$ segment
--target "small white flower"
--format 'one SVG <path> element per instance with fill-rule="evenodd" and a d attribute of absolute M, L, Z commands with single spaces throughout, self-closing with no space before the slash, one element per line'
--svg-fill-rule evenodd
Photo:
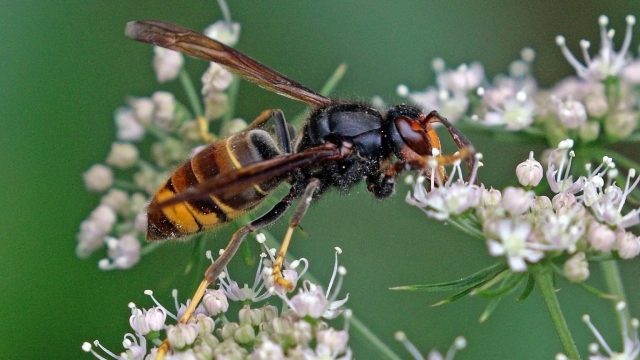
<path fill-rule="evenodd" d="M 504 124 L 507 130 L 515 131 L 523 129 L 527 127 L 533 123 L 535 113 L 536 109 L 535 104 L 524 91 L 520 91 L 512 98 L 505 99 L 502 107 L 493 107 L 491 111 L 487 113 L 483 122 L 489 125 L 500 125 Z"/>
<path fill-rule="evenodd" d="M 516 173 L 519 183 L 524 186 L 537 186 L 540 182 L 543 176 L 543 170 L 542 166 L 534 157 L 534 153 L 535 152 L 531 151 L 527 160 L 517 165 L 516 169 Z"/>
<path fill-rule="evenodd" d="M 145 129 L 143 125 L 137 121 L 136 117 L 131 109 L 126 109 L 123 108 L 116 110 L 114 117 L 117 129 L 117 139 L 123 141 L 137 141 L 143 138 L 145 133 Z"/>
<path fill-rule="evenodd" d="M 607 252 L 612 250 L 616 242 L 616 236 L 615 232 L 606 225 L 600 223 L 596 221 L 591 221 L 588 228 L 587 235 L 587 240 L 593 249 L 598 250 L 598 251 Z"/>
<path fill-rule="evenodd" d="M 175 117 L 175 112 L 176 102 L 175 97 L 171 93 L 164 91 L 157 91 L 150 97 L 154 103 L 155 107 L 154 118 L 154 122 L 161 128 L 166 130 L 170 130 L 172 128 Z"/>
<path fill-rule="evenodd" d="M 565 101 L 556 100 L 556 110 L 558 118 L 561 124 L 565 126 L 568 129 L 577 129 L 585 123 L 587 119 L 587 112 L 585 106 L 579 101 L 570 99 Z"/>
<path fill-rule="evenodd" d="M 520 215 L 529 210 L 533 202 L 534 198 L 534 193 L 530 191 L 527 191 L 521 188 L 512 187 L 508 187 L 504 189 L 502 199 L 502 205 L 507 211 L 513 215 Z"/>
<path fill-rule="evenodd" d="M 585 254 L 583 252 L 579 252 L 574 255 L 566 261 L 563 267 L 563 271 L 566 278 L 572 282 L 583 282 L 588 278 L 590 274 Z"/>
<path fill-rule="evenodd" d="M 202 90 L 202 94 L 206 97 L 210 93 L 217 92 L 221 92 L 227 89 L 231 83 L 233 79 L 233 74 L 221 65 L 211 62 L 208 68 L 202 76 L 201 79 L 203 85 Z"/>
<path fill-rule="evenodd" d="M 432 165 L 430 170 L 432 175 L 430 179 L 429 192 L 421 180 L 416 182 L 413 193 L 409 192 L 406 197 L 405 201 L 410 204 L 421 208 L 428 216 L 442 221 L 447 219 L 453 215 L 460 215 L 469 209 L 479 205 L 483 194 L 484 190 L 474 184 L 478 168 L 481 166 L 481 161 L 476 161 L 475 166 L 472 170 L 468 182 L 462 179 L 462 173 L 459 160 L 454 165 L 449 178 L 443 185 L 437 174 L 436 166 Z M 480 153 L 475 155 L 481 157 Z"/>
<path fill-rule="evenodd" d="M 233 46 L 237 44 L 240 35 L 241 27 L 239 23 L 235 22 L 231 22 L 224 20 L 219 20 L 214 23 L 206 28 L 203 33 L 207 36 L 218 41 L 219 41 L 228 46 Z"/>
<path fill-rule="evenodd" d="M 495 207 L 500 205 L 502 200 L 502 194 L 499 190 L 492 188 L 488 189 L 482 188 L 481 202 L 484 207 Z"/>
<path fill-rule="evenodd" d="M 254 350 L 251 356 L 251 360 L 267 360 L 284 359 L 285 357 L 284 352 L 282 346 L 273 342 L 268 339 L 264 339 L 266 340 L 261 341 L 259 346 Z"/>
<path fill-rule="evenodd" d="M 622 212 L 628 196 L 636 189 L 640 182 L 640 176 L 636 176 L 636 171 L 632 168 L 628 174 L 624 190 L 615 185 L 610 185 L 606 187 L 601 187 L 595 190 L 600 192 L 592 196 L 593 200 L 590 206 L 596 218 L 600 221 L 619 228 L 624 229 L 640 224 L 640 208 L 633 209 L 624 214 Z"/>
<path fill-rule="evenodd" d="M 323 291 L 322 287 L 305 280 L 302 286 L 294 296 L 290 300 L 286 295 L 284 291 L 275 291 L 291 309 L 297 316 L 302 317 L 309 316 L 317 319 L 321 318 L 330 319 L 336 318 L 344 311 L 343 306 L 348 300 L 348 294 L 342 299 L 336 300 L 341 289 L 343 279 L 346 274 L 346 269 L 338 264 L 338 254 L 342 251 L 337 247 L 335 254 L 335 259 L 333 272 L 326 291 Z"/>
<path fill-rule="evenodd" d="M 114 210 L 119 214 L 126 214 L 129 209 L 129 199 L 128 194 L 124 191 L 118 189 L 112 188 L 102 197 L 100 203 L 104 205 L 108 206 Z"/>
<path fill-rule="evenodd" d="M 86 188 L 91 191 L 98 192 L 102 192 L 110 188 L 113 184 L 113 173 L 110 167 L 100 164 L 93 164 L 87 171 L 83 173 L 83 177 Z"/>
<path fill-rule="evenodd" d="M 198 328 L 196 324 L 190 323 L 182 324 L 184 323 L 180 323 L 174 326 L 168 326 L 166 331 L 168 340 L 172 347 L 177 349 L 181 349 L 188 345 L 190 345 L 196 340 L 198 333 Z"/>
<path fill-rule="evenodd" d="M 557 36 L 556 41 L 564 56 L 580 77 L 586 79 L 603 80 L 610 76 L 619 76 L 628 62 L 628 51 L 631 43 L 632 29 L 635 24 L 635 17 L 631 15 L 627 16 L 626 21 L 627 24 L 625 36 L 621 49 L 617 53 L 613 48 L 613 41 L 614 31 L 607 28 L 609 20 L 606 16 L 602 15 L 598 20 L 600 27 L 601 48 L 595 57 L 591 58 L 588 52 L 590 45 L 589 41 L 583 40 L 580 43 L 586 65 L 579 62 L 567 47 L 564 36 Z"/>
<path fill-rule="evenodd" d="M 136 120 L 141 124 L 145 126 L 150 126 L 153 118 L 153 113 L 155 109 L 155 106 L 152 100 L 149 98 L 143 97 L 145 98 L 133 98 L 129 99 L 128 103 L 131 109 Z"/>
<path fill-rule="evenodd" d="M 216 290 L 207 290 L 202 300 L 202 304 L 206 310 L 211 316 L 215 316 L 219 314 L 227 311 L 229 306 L 227 299 L 223 290 L 220 289 Z"/>
<path fill-rule="evenodd" d="M 526 261 L 534 263 L 540 260 L 543 256 L 542 252 L 531 247 L 527 240 L 532 230 L 530 223 L 511 219 L 501 219 L 496 222 L 495 229 L 497 240 L 488 239 L 487 243 L 490 254 L 494 256 L 506 255 L 511 269 L 516 272 L 522 272 L 526 270 Z"/>
<path fill-rule="evenodd" d="M 116 215 L 114 210 L 110 207 L 106 205 L 100 205 L 90 214 L 89 218 L 81 223 L 79 233 L 76 235 L 78 242 L 76 249 L 76 253 L 79 257 L 84 258 L 88 256 L 103 245 L 105 236 L 112 230 L 116 220 Z"/>
<path fill-rule="evenodd" d="M 461 64 L 456 70 L 442 71 L 437 76 L 437 81 L 440 88 L 448 89 L 455 93 L 465 94 L 470 91 L 477 88 L 481 84 L 484 79 L 484 71 L 483 67 L 480 63 L 474 62 L 469 65 L 465 64 Z"/>
<path fill-rule="evenodd" d="M 616 243 L 615 248 L 622 259 L 630 259 L 636 257 L 640 252 L 640 238 L 632 233 L 622 230 L 618 230 L 616 233 Z"/>
<path fill-rule="evenodd" d="M 177 77 L 183 65 L 184 61 L 183 55 L 179 52 L 161 47 L 157 46 L 154 46 L 154 51 L 153 66 L 156 74 L 157 82 L 162 83 L 173 80 Z"/>
<path fill-rule="evenodd" d="M 124 169 L 130 168 L 132 166 L 137 162 L 139 155 L 138 149 L 133 145 L 129 143 L 123 143 L 115 142 L 111 145 L 111 149 L 109 155 L 107 156 L 106 163 L 117 168 Z"/>
<path fill-rule="evenodd" d="M 146 311 L 145 315 L 145 319 L 148 326 L 151 331 L 158 331 L 164 329 L 167 315 L 166 309 L 162 307 L 153 307 Z"/>
<path fill-rule="evenodd" d="M 113 238 L 108 238 L 106 242 L 108 250 L 108 258 L 103 259 L 99 262 L 99 266 L 102 270 L 125 269 L 131 268 L 134 265 L 140 260 L 141 252 L 140 254 L 141 244 L 137 237 L 131 234 L 126 234 L 117 239 Z"/>

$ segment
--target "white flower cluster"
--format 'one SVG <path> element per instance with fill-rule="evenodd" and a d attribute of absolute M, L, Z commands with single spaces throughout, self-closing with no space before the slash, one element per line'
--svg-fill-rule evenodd
<path fill-rule="evenodd" d="M 104 270 L 129 268 L 138 262 L 142 253 L 146 228 L 146 205 L 155 192 L 168 177 L 172 170 L 196 151 L 208 140 L 203 138 L 201 125 L 196 118 L 198 114 L 193 114 L 170 93 L 165 91 L 157 91 L 149 97 L 130 98 L 127 106 L 119 109 L 115 112 L 116 138 L 103 164 L 93 164 L 83 175 L 85 186 L 91 192 L 104 193 L 99 205 L 81 225 L 77 237 L 76 254 L 84 259 L 98 249 L 106 247 L 108 256 L 99 261 L 99 267 Z M 212 63 L 202 77 L 206 116 L 200 120 L 208 121 L 218 118 L 228 110 L 227 92 L 233 76 L 219 65 Z M 153 64 L 159 83 L 174 80 L 182 70 L 183 59 L 181 54 L 155 47 Z M 220 20 L 206 29 L 207 35 L 231 45 L 237 41 L 241 25 Z M 237 132 L 247 126 L 243 119 L 234 119 L 222 124 L 222 132 Z M 143 158 L 142 154 L 151 154 L 149 159 Z"/>
<path fill-rule="evenodd" d="M 131 314 L 129 321 L 133 333 L 127 333 L 123 340 L 124 351 L 119 354 L 110 351 L 96 340 L 92 344 L 87 342 L 82 345 L 83 350 L 91 353 L 98 359 L 109 357 L 116 359 L 154 360 L 158 350 L 158 338 L 164 335 L 171 346 L 165 359 L 209 359 L 213 358 L 262 360 L 279 359 L 352 359 L 352 353 L 348 345 L 349 337 L 348 331 L 351 312 L 344 308 L 347 298 L 337 300 L 345 270 L 336 260 L 341 251 L 337 247 L 334 271 L 326 291 L 319 285 L 307 281 L 291 296 L 271 285 L 271 255 L 276 249 L 269 249 L 263 257 L 257 272 L 254 286 L 250 290 L 246 284 L 242 290 L 227 274 L 220 279 L 220 287 L 215 290 L 208 290 L 191 319 L 186 323 L 175 323 L 186 309 L 186 305 L 178 302 L 177 291 L 172 292 L 176 311 L 172 312 L 158 302 L 150 290 L 145 291 L 156 305 L 148 309 L 141 309 L 130 303 Z M 305 258 L 285 264 L 286 276 L 295 280 L 305 273 L 308 263 Z M 339 317 L 344 317 L 343 329 L 332 328 L 325 320 Z M 267 300 L 281 299 L 282 311 L 272 305 L 263 303 Z M 233 301 L 245 305 L 236 313 L 231 310 Z M 306 264 L 300 272 L 295 269 L 301 263 Z M 262 306 L 254 303 L 262 301 Z"/>
<path fill-rule="evenodd" d="M 571 149 L 574 141 L 564 140 L 551 154 L 546 174 L 546 183 L 553 193 L 552 197 L 536 194 L 532 189 L 543 180 L 543 168 L 530 153 L 529 159 L 517 166 L 516 173 L 522 187 L 507 187 L 502 191 L 475 184 L 475 168 L 469 181 L 462 180 L 460 164 L 456 163 L 447 182 L 436 187 L 433 179 L 426 187 L 423 181 L 417 181 L 413 192 L 408 194 L 407 200 L 410 204 L 420 207 L 430 217 L 457 225 L 471 234 L 486 239 L 489 253 L 494 256 L 506 256 L 511 270 L 518 272 L 526 271 L 528 263 L 535 263 L 546 257 L 564 259 L 564 273 L 571 281 L 584 281 L 589 275 L 587 260 L 588 255 L 613 252 L 623 259 L 630 259 L 640 254 L 640 238 L 628 229 L 640 223 L 640 208 L 624 212 L 625 204 L 628 197 L 640 183 L 640 178 L 632 168 L 629 172 L 623 189 L 614 182 L 619 173 L 612 158 L 605 157 L 597 167 L 587 166 L 587 175 L 574 178 L 571 174 L 571 163 L 575 154 Z"/>
<path fill-rule="evenodd" d="M 614 29 L 608 29 L 608 19 L 605 15 L 599 18 L 601 46 L 597 54 L 593 57 L 589 54 L 590 42 L 584 39 L 580 43 L 585 63 L 579 62 L 568 49 L 564 36 L 557 36 L 556 42 L 568 62 L 575 68 L 577 76 L 563 79 L 550 89 L 540 89 L 531 73 L 532 63 L 536 55 L 532 49 L 526 48 L 521 53 L 521 57 L 510 65 L 508 75 L 499 75 L 492 81 L 486 80 L 483 68 L 479 63 L 463 64 L 453 70 L 447 70 L 442 59 L 437 59 L 432 63 L 437 76 L 437 85 L 422 91 L 411 92 L 404 84 L 397 88 L 398 95 L 425 109 L 437 110 L 452 121 L 467 118 L 476 123 L 488 126 L 502 126 L 509 131 L 527 130 L 531 127 L 544 134 L 551 144 L 568 137 L 587 142 L 602 140 L 615 141 L 629 138 L 639 127 L 639 110 L 640 58 L 633 58 L 629 50 L 632 36 L 632 30 L 636 20 L 634 16 L 629 15 L 626 19 L 627 26 L 623 43 L 619 51 L 615 50 L 613 45 Z"/>

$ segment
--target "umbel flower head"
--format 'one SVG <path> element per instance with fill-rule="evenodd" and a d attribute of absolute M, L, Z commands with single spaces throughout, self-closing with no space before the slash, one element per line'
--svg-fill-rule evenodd
<path fill-rule="evenodd" d="M 585 254 L 606 254 L 613 252 L 623 259 L 635 258 L 640 252 L 640 238 L 628 229 L 640 223 L 640 209 L 625 210 L 626 200 L 638 186 L 640 178 L 633 169 L 629 170 L 624 187 L 620 188 L 615 180 L 618 172 L 613 158 L 604 157 L 598 166 L 586 166 L 587 174 L 575 177 L 571 173 L 574 154 L 572 140 L 563 140 L 551 153 L 545 176 L 546 184 L 553 192 L 552 197 L 519 187 L 507 187 L 502 191 L 475 184 L 475 168 L 469 182 L 462 179 L 460 163 L 454 164 L 449 180 L 439 186 L 433 186 L 440 181 L 432 180 L 426 187 L 424 180 L 416 182 L 413 189 L 407 196 L 407 203 L 420 207 L 428 216 L 438 220 L 451 222 L 471 235 L 485 239 L 489 254 L 493 256 L 505 256 L 512 271 L 521 272 L 527 270 L 527 265 L 536 263 L 545 258 L 566 259 L 565 274 L 571 281 L 584 281 L 589 275 Z M 516 167 L 516 174 L 519 181 L 527 186 L 538 185 L 542 179 L 542 168 L 531 152 L 529 158 Z"/>
<path fill-rule="evenodd" d="M 268 276 L 265 270 L 271 265 L 267 255 L 263 257 L 258 269 L 253 289 L 238 290 L 237 283 L 229 278 L 228 274 L 220 279 L 218 289 L 207 290 L 202 302 L 196 309 L 194 316 L 186 323 L 175 323 L 186 309 L 186 304 L 179 303 L 177 291 L 173 290 L 174 309 L 170 310 L 161 304 L 150 290 L 144 291 L 156 305 L 144 310 L 131 303 L 129 322 L 133 332 L 125 334 L 123 342 L 124 349 L 119 355 L 109 350 L 97 341 L 83 343 L 82 349 L 100 359 L 154 359 L 157 349 L 153 340 L 165 335 L 171 347 L 166 359 L 199 359 L 222 358 L 262 360 L 275 359 L 352 359 L 352 354 L 348 344 L 351 311 L 345 308 L 348 296 L 337 300 L 346 270 L 338 264 L 338 255 L 342 251 L 336 248 L 334 270 L 326 291 L 322 285 L 307 280 L 290 295 L 273 287 L 264 293 L 255 290 L 268 282 L 260 280 Z M 342 328 L 336 328 L 328 324 L 327 319 L 343 318 Z M 302 275 L 288 263 L 286 267 L 292 277 Z M 230 305 L 233 301 L 243 305 L 237 313 L 231 310 Z M 279 299 L 282 305 L 277 307 L 269 303 Z M 294 262 L 308 264 L 307 259 L 300 259 Z"/>
<path fill-rule="evenodd" d="M 213 63 L 202 76 L 202 90 L 204 110 L 200 109 L 200 99 L 191 99 L 191 109 L 179 102 L 172 93 L 165 91 L 156 91 L 148 97 L 129 98 L 126 106 L 116 110 L 114 117 L 116 128 L 116 138 L 103 163 L 94 164 L 82 175 L 86 189 L 103 195 L 100 204 L 81 224 L 77 236 L 76 254 L 84 259 L 100 249 L 106 248 L 106 256 L 98 261 L 99 268 L 105 270 L 127 269 L 136 265 L 144 254 L 156 246 L 144 242 L 146 227 L 146 206 L 155 192 L 166 179 L 173 169 L 212 138 L 202 135 L 209 121 L 221 121 L 221 117 L 228 112 L 228 92 L 233 78 L 230 72 L 219 65 Z M 184 59 L 181 53 L 154 46 L 153 70 L 159 83 L 175 80 L 179 76 L 190 77 L 183 68 Z M 240 30 L 240 25 L 227 19 L 213 24 L 207 30 L 207 35 L 229 44 L 237 42 Z M 247 124 L 243 119 L 229 119 L 220 125 L 226 135 L 242 130 Z M 195 88 L 187 88 L 187 93 L 196 94 Z M 181 82 L 190 85 L 190 80 Z"/>

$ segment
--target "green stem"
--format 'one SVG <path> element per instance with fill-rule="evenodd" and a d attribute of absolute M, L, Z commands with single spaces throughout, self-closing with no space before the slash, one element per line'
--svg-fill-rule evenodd
<path fill-rule="evenodd" d="M 620 329 L 623 329 L 631 324 L 631 316 L 628 307 L 626 307 L 621 311 L 617 310 L 616 307 L 617 303 L 622 302 L 628 303 L 625 293 L 619 270 L 617 261 L 602 261 L 600 264 L 603 271 L 608 292 L 614 296 L 615 300 L 613 305 L 619 325 Z"/>
<path fill-rule="evenodd" d="M 555 328 L 559 336 L 564 349 L 564 353 L 569 359 L 576 360 L 580 359 L 580 355 L 562 312 L 553 284 L 553 272 L 550 266 L 540 265 L 533 273 L 535 280 L 539 287 Z"/>
<path fill-rule="evenodd" d="M 203 112 L 199 97 L 191 79 L 187 71 L 183 67 L 180 71 L 179 76 L 180 81 L 187 96 L 191 107 L 196 117 L 203 116 Z"/>

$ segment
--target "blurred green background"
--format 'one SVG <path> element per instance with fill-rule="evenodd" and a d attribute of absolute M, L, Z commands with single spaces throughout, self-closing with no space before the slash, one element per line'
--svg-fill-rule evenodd
<path fill-rule="evenodd" d="M 157 86 L 151 67 L 151 48 L 123 37 L 125 21 L 148 18 L 162 19 L 201 29 L 221 16 L 215 1 L 72 1 L 59 2 L 24 1 L 0 4 L 1 53 L 0 58 L 0 157 L 2 161 L 0 201 L 0 359 L 89 358 L 79 350 L 83 341 L 98 338 L 114 350 L 120 350 L 122 334 L 128 330 L 128 301 L 150 306 L 142 290 L 151 288 L 167 303 L 171 288 L 180 288 L 183 298 L 191 294 L 197 274 L 182 275 L 193 248 L 189 243 L 168 243 L 128 271 L 103 272 L 96 268 L 100 253 L 83 262 L 73 254 L 78 226 L 100 199 L 84 190 L 81 175 L 92 163 L 103 161 L 114 138 L 113 112 L 130 96 L 147 96 L 157 89 L 167 89 L 185 99 L 177 84 Z M 575 52 L 582 37 L 598 44 L 597 15 L 608 14 L 621 42 L 625 14 L 638 14 L 638 2 L 563 1 L 401 2 L 373 1 L 295 1 L 229 2 L 233 18 L 243 24 L 239 49 L 311 87 L 319 88 L 340 61 L 350 66 L 336 96 L 367 100 L 376 94 L 392 101 L 396 85 L 401 82 L 416 90 L 434 82 L 429 61 L 439 55 L 452 66 L 475 60 L 483 63 L 490 78 L 503 71 L 525 45 L 536 49 L 535 75 L 546 86 L 573 72 L 554 43 L 554 36 L 562 32 Z M 550 359 L 561 347 L 538 294 L 521 304 L 507 298 L 487 323 L 477 323 L 487 300 L 471 297 L 445 307 L 430 307 L 440 296 L 390 291 L 389 286 L 452 280 L 490 264 L 485 245 L 459 234 L 453 229 L 431 221 L 404 203 L 405 187 L 389 201 L 378 202 L 360 186 L 347 197 L 331 194 L 311 209 L 303 224 L 307 236 L 297 236 L 292 252 L 311 259 L 311 271 L 323 279 L 331 272 L 334 245 L 343 248 L 342 262 L 349 271 L 345 285 L 353 312 L 403 357 L 409 356 L 393 339 L 393 333 L 402 328 L 423 352 L 435 346 L 445 350 L 457 335 L 466 335 L 469 345 L 459 359 L 517 358 L 522 359 Z M 592 339 L 579 317 L 587 311 L 615 346 L 619 345 L 609 304 L 561 281 L 559 297 L 582 352 Z M 514 181 L 514 165 L 526 156 L 531 146 L 500 143 L 476 134 L 468 134 L 485 155 L 482 181 L 500 187 Z M 237 114 L 250 119 L 266 107 L 279 107 L 291 115 L 303 110 L 302 106 L 243 82 Z M 637 262 L 622 264 L 633 312 L 640 315 L 639 268 Z M 358 359 L 374 359 L 380 356 L 355 333 L 351 342 Z M 221 247 L 231 231 L 227 228 L 212 234 L 211 248 Z M 207 64 L 188 59 L 192 74 L 196 79 Z M 600 272 L 593 266 L 592 284 L 602 287 Z M 282 224 L 271 229 L 274 234 L 282 234 Z M 637 49 L 637 36 L 631 49 Z"/>

